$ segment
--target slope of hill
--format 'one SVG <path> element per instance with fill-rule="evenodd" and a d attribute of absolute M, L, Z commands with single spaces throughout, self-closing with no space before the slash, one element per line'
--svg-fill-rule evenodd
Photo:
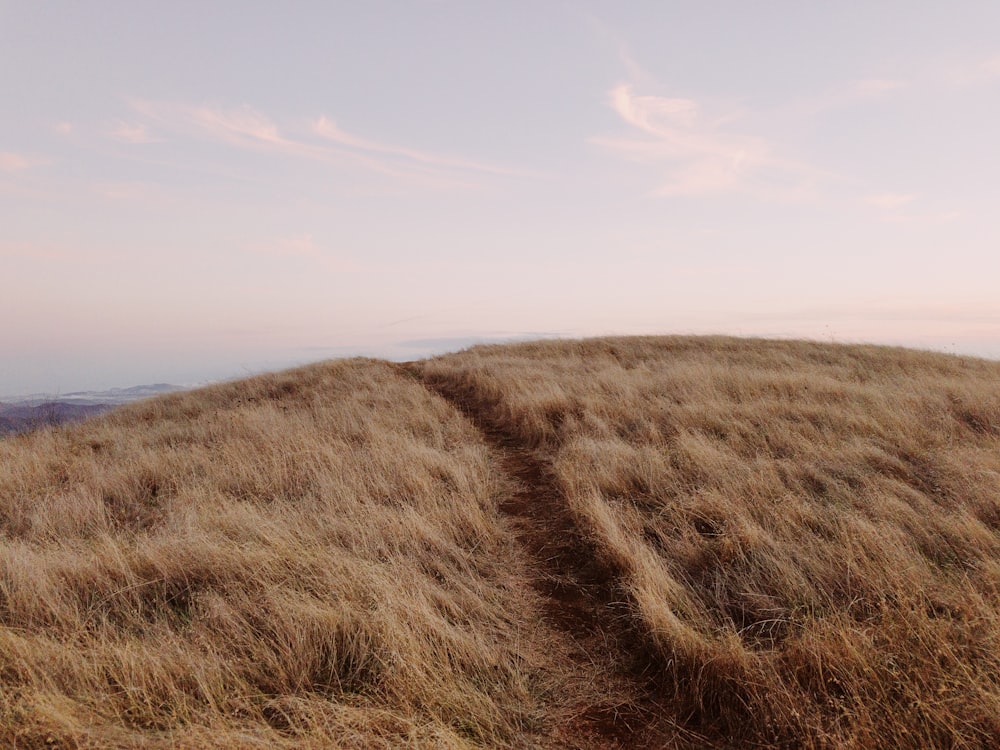
<path fill-rule="evenodd" d="M 530 746 L 541 743 L 565 715 L 607 699 L 597 691 L 601 677 L 569 643 L 539 624 L 539 598 L 525 582 L 524 564 L 496 508 L 508 488 L 475 431 L 450 406 L 386 363 L 348 360 L 142 402 L 81 425 L 41 431 L 0 441 L 0 745 L 43 746 L 50 739 L 63 746 L 266 747 Z"/>
<path fill-rule="evenodd" d="M 515 442 L 530 445 L 552 471 L 565 507 L 627 602 L 630 621 L 680 721 L 711 736 L 772 745 L 855 747 L 996 747 L 1000 735 L 1000 363 L 884 348 L 738 340 L 673 338 L 589 341 L 480 348 L 420 364 L 423 379 Z"/>
<path fill-rule="evenodd" d="M 641 338 L 488 346 L 403 366 L 371 360 L 338 361 L 145 401 L 90 421 L 0 440 L 0 744 L 19 747 L 747 747 L 991 747 L 1000 737 L 1000 363 L 894 349 L 710 338 Z"/>

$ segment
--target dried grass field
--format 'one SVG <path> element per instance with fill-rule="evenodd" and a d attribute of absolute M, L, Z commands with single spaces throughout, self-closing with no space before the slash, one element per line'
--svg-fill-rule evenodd
<path fill-rule="evenodd" d="M 578 747 L 982 748 L 1000 746 L 1000 363 L 899 349 L 801 342 L 675 337 L 602 339 L 482 347 L 402 366 L 370 359 L 336 361 L 149 400 L 82 423 L 0 439 L 0 745 L 21 748 L 64 747 Z"/>

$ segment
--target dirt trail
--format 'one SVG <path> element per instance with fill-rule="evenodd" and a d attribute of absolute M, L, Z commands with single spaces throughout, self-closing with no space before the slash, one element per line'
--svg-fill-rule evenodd
<path fill-rule="evenodd" d="M 623 595 L 617 590 L 615 576 L 599 563 L 592 548 L 576 527 L 548 463 L 519 441 L 503 425 L 491 419 L 488 411 L 477 407 L 475 400 L 444 382 L 424 379 L 418 367 L 410 367 L 406 371 L 421 380 L 429 388 L 453 404 L 478 428 L 497 455 L 499 465 L 514 481 L 515 491 L 501 503 L 500 509 L 507 517 L 534 570 L 533 587 L 543 596 L 544 614 L 555 637 L 561 639 L 575 662 L 602 676 L 602 692 L 609 699 L 597 705 L 580 706 L 580 710 L 557 727 L 552 739 L 567 748 L 644 748 L 704 746 L 677 726 L 657 698 L 653 677 L 642 677 L 649 666 L 638 662 L 635 655 L 644 653 L 628 625 L 630 620 Z"/>

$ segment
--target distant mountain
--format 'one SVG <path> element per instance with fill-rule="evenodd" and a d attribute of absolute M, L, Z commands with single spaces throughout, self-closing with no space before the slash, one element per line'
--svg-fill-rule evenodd
<path fill-rule="evenodd" d="M 43 426 L 60 424 L 85 418 L 106 412 L 117 406 L 167 393 L 184 390 L 182 386 L 159 383 L 125 388 L 115 388 L 104 391 L 81 391 L 58 395 L 48 394 L 34 394 L 16 398 L 0 404 L 0 434 L 22 432 Z"/>
<path fill-rule="evenodd" d="M 185 390 L 183 386 L 161 383 L 141 385 L 125 388 L 114 388 L 102 391 L 80 391 L 63 394 L 32 394 L 12 399 L 9 403 L 24 405 L 41 405 L 54 402 L 71 404 L 92 405 L 118 405 L 156 396 L 167 393 Z"/>
<path fill-rule="evenodd" d="M 82 404 L 53 401 L 35 405 L 13 404 L 0 404 L 0 433 L 22 432 L 44 426 L 60 424 L 81 419 L 103 413 L 115 406 L 111 404 Z"/>

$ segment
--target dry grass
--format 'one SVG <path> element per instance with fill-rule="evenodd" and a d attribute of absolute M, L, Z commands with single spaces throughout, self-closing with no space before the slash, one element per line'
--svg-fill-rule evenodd
<path fill-rule="evenodd" d="M 551 463 L 571 512 L 631 605 L 631 615 L 678 718 L 692 728 L 734 743 L 812 747 L 994 747 L 1000 744 L 1000 364 L 898 349 L 707 338 L 601 339 L 478 348 L 423 363 L 424 379 L 458 394 Z"/>
<path fill-rule="evenodd" d="M 477 432 L 449 405 L 386 363 L 358 360 L 313 366 L 137 404 L 88 423 L 0 440 L 0 745 L 7 747 L 487 747 L 544 745 L 554 718 L 593 691 L 575 667 L 570 676 L 538 619 L 538 598 L 525 582 L 521 557 L 495 507 L 506 488 Z"/>
<path fill-rule="evenodd" d="M 414 365 L 424 382 L 391 365 L 367 359 L 328 363 L 139 403 L 90 422 L 0 440 L 0 747 L 604 747 L 625 734 L 600 731 L 617 708 L 633 723 L 658 702 L 661 726 L 682 725 L 690 745 L 701 735 L 728 746 L 970 748 L 1000 745 L 1000 364 L 896 349 L 705 338 L 601 339 L 479 348 Z M 532 464 L 551 469 L 562 521 L 577 525 L 607 582 L 608 653 L 581 659 L 539 580 L 551 572 L 524 548 L 523 523 L 500 512 L 514 490 L 501 456 L 460 412 L 426 386 L 455 395 L 502 434 L 534 449 Z M 628 707 L 606 692 L 644 663 L 657 699 Z M 616 644 L 637 644 L 639 655 L 623 653 Z"/>

